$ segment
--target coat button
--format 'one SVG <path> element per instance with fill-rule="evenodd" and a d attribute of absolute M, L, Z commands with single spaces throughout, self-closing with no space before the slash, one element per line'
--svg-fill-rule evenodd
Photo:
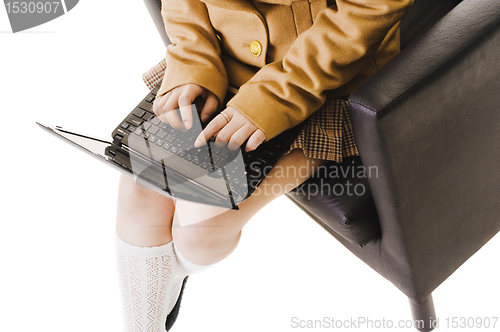
<path fill-rule="evenodd" d="M 250 50 L 252 55 L 255 57 L 259 57 L 262 53 L 262 47 L 261 43 L 257 41 L 253 41 L 250 46 Z"/>

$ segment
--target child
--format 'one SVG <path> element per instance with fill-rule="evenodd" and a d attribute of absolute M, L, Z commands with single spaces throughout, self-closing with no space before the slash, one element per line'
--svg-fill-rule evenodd
<path fill-rule="evenodd" d="M 165 76 L 152 109 L 162 120 L 177 129 L 190 128 L 193 122 L 190 106 L 197 96 L 206 100 L 200 115 L 203 122 L 210 121 L 194 145 L 200 146 L 209 137 L 216 135 L 216 142 L 231 143 L 234 149 L 246 142 L 246 151 L 254 150 L 263 142 L 304 121 L 304 127 L 287 152 L 278 162 L 277 166 L 307 169 L 294 178 L 279 176 L 271 171 L 259 188 L 282 188 L 281 192 L 258 190 L 238 206 L 238 211 L 170 199 L 138 186 L 130 179 L 123 177 L 120 183 L 117 219 L 117 241 L 126 315 L 126 331 L 164 331 L 166 318 L 177 301 L 184 277 L 207 268 L 230 254 L 238 243 L 243 226 L 263 206 L 308 179 L 317 167 L 329 161 L 341 162 L 343 157 L 357 155 L 350 123 L 346 97 L 379 68 L 399 52 L 399 22 L 413 0 L 193 0 L 162 0 L 162 11 L 166 29 L 172 44 L 167 49 Z M 237 93 L 226 105 L 222 104 L 228 89 Z M 223 108 L 222 113 L 212 118 L 217 108 Z M 180 227 L 183 220 L 195 225 Z M 175 112 L 180 107 L 180 117 Z"/>

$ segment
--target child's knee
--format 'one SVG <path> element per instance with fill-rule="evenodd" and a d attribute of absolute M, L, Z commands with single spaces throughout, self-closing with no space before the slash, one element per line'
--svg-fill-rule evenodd
<path fill-rule="evenodd" d="M 223 213 L 184 227 L 179 224 L 179 219 L 177 215 L 174 219 L 174 225 L 172 231 L 174 242 L 185 257 L 195 263 L 200 264 L 208 264 L 218 261 L 228 255 L 236 246 L 240 237 L 241 227 L 236 220 L 226 220 L 228 215 Z"/>

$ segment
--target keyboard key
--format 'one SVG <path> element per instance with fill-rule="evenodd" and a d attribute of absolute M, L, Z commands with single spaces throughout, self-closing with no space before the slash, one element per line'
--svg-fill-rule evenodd
<path fill-rule="evenodd" d="M 214 165 L 218 165 L 219 162 L 223 160 L 222 159 L 216 156 L 212 156 L 212 164 Z"/>
<path fill-rule="evenodd" d="M 178 154 L 176 153 L 180 150 L 175 146 L 172 146 L 170 150 L 170 152 L 175 153 L 173 154 Z"/>
<path fill-rule="evenodd" d="M 161 147 L 164 149 L 168 151 L 172 146 L 170 143 L 163 143 L 165 144 Z"/>
<path fill-rule="evenodd" d="M 192 154 L 186 154 L 184 157 L 184 159 L 188 161 L 192 161 L 194 157 Z"/>
<path fill-rule="evenodd" d="M 185 152 L 181 150 L 181 151 L 178 152 L 177 155 L 178 156 L 182 158 L 184 158 L 186 154 L 186 152 Z"/>
<path fill-rule="evenodd" d="M 192 146 L 189 144 L 185 142 L 182 146 L 179 147 L 184 151 L 189 152 L 187 151 L 191 152 L 191 150 Z"/>
<path fill-rule="evenodd" d="M 179 131 L 178 131 L 173 135 L 177 138 L 176 139 L 180 140 L 184 140 L 183 135 L 183 133 Z"/>
<path fill-rule="evenodd" d="M 152 125 L 147 131 L 153 135 L 154 135 L 160 130 L 159 127 L 158 127 L 154 125 Z"/>
<path fill-rule="evenodd" d="M 228 157 L 230 157 L 233 153 L 230 151 L 226 149 L 224 149 L 224 150 L 220 152 L 219 156 L 224 159 L 228 159 Z"/>
<path fill-rule="evenodd" d="M 157 140 L 157 138 L 156 137 L 152 135 L 148 135 L 148 136 L 147 140 L 151 143 L 155 143 Z"/>
<path fill-rule="evenodd" d="M 160 129 L 156 134 L 157 137 L 163 139 L 164 139 L 167 134 L 165 131 Z"/>
<path fill-rule="evenodd" d="M 212 154 L 218 155 L 223 151 L 223 147 L 218 147 L 215 145 L 211 145 L 211 150 Z"/>
<path fill-rule="evenodd" d="M 198 154 L 199 157 L 208 158 L 210 155 L 208 149 L 205 147 L 200 148 L 201 151 Z"/>
<path fill-rule="evenodd" d="M 154 125 L 159 125 L 161 121 L 158 117 L 155 117 L 149 122 Z"/>
<path fill-rule="evenodd" d="M 154 103 L 153 102 L 155 98 L 155 95 L 148 95 L 150 96 L 146 97 L 145 101 L 150 103 Z"/>
<path fill-rule="evenodd" d="M 210 158 L 208 153 L 205 151 L 201 151 L 203 152 L 198 155 L 198 158 L 203 161 L 210 162 Z"/>
<path fill-rule="evenodd" d="M 124 130 L 120 128 L 118 128 L 117 131 L 117 133 L 121 135 L 123 137 L 128 136 L 129 134 L 129 132 Z"/>
<path fill-rule="evenodd" d="M 157 145 L 161 147 L 164 143 L 164 141 L 160 139 L 156 139 L 158 140 L 154 143 Z"/>
<path fill-rule="evenodd" d="M 201 161 L 199 158 L 195 157 L 192 161 L 193 164 L 198 165 L 202 162 Z"/>
<path fill-rule="evenodd" d="M 154 106 L 150 103 L 145 101 L 143 101 L 139 106 L 141 109 L 146 110 L 150 112 L 153 112 L 152 107 Z"/>
<path fill-rule="evenodd" d="M 206 169 L 210 167 L 211 165 L 207 162 L 201 162 L 199 166 L 200 167 L 204 169 Z"/>
<path fill-rule="evenodd" d="M 125 122 L 120 125 L 122 127 L 120 128 L 127 129 L 130 125 L 128 123 Z"/>
<path fill-rule="evenodd" d="M 265 155 L 269 157 L 273 157 L 275 154 L 275 152 L 270 150 L 266 150 L 264 153 Z"/>
<path fill-rule="evenodd" d="M 182 138 L 176 138 L 173 143 L 173 144 L 177 146 L 181 146 L 185 143 L 184 142 Z"/>
<path fill-rule="evenodd" d="M 138 108 L 136 109 L 131 113 L 134 115 L 138 117 L 138 118 L 142 118 L 146 113 L 147 112 L 139 108 Z"/>
<path fill-rule="evenodd" d="M 128 118 L 127 121 L 128 122 L 137 127 L 141 125 L 144 122 L 138 118 L 137 118 L 133 116 L 133 117 Z"/>

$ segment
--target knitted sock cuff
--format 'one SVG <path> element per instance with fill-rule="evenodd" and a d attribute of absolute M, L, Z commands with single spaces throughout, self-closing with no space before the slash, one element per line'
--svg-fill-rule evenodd
<path fill-rule="evenodd" d="M 180 267 L 183 271 L 185 275 L 190 275 L 197 272 L 200 272 L 209 268 L 217 264 L 218 262 L 206 265 L 200 265 L 193 263 L 183 256 L 174 242 L 173 249 L 176 257 L 179 264 L 179 269 Z"/>
<path fill-rule="evenodd" d="M 124 253 L 130 254 L 137 257 L 141 257 L 148 258 L 162 256 L 171 254 L 175 254 L 172 240 L 168 243 L 160 246 L 151 247 L 147 247 L 135 246 L 128 243 L 124 241 L 115 233 L 115 240 L 117 248 L 121 249 Z"/>

